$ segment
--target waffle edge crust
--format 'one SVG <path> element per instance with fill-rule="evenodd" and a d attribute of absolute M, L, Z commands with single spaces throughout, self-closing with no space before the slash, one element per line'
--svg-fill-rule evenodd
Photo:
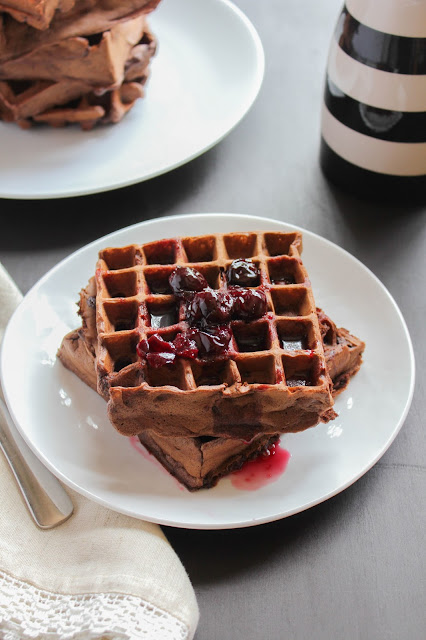
<path fill-rule="evenodd" d="M 300 431 L 334 417 L 331 380 L 327 370 L 315 303 L 308 275 L 301 259 L 302 237 L 299 232 L 247 232 L 176 238 L 120 248 L 108 248 L 100 252 L 96 270 L 97 378 L 98 390 L 108 401 L 108 412 L 111 422 L 120 433 L 131 437 L 151 430 L 158 435 L 176 437 L 201 436 L 242 438 L 248 440 L 259 434 L 271 434 Z M 250 260 L 258 269 L 259 277 L 252 289 L 263 292 L 268 303 L 264 316 L 251 320 L 232 317 L 229 324 L 232 335 L 226 354 L 213 358 L 177 359 L 173 366 L 152 367 L 137 354 L 137 344 L 155 333 L 168 341 L 188 329 L 187 301 L 177 298 L 169 286 L 169 277 L 176 266 L 191 267 L 203 275 L 213 291 L 226 292 L 230 286 L 226 276 L 229 265 L 236 259 Z M 304 346 L 294 351 L 282 347 L 290 335 L 300 337 Z M 155 321 L 165 309 L 171 320 L 166 326 L 156 326 Z"/>

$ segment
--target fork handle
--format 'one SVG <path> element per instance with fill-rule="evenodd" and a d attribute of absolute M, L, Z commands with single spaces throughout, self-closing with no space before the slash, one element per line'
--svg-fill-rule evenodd
<path fill-rule="evenodd" d="M 59 525 L 69 518 L 73 511 L 73 503 L 57 479 L 40 461 L 30 449 L 18 432 L 3 400 L 0 397 L 0 446 L 11 468 L 31 515 L 38 526 L 42 529 L 49 529 Z"/>

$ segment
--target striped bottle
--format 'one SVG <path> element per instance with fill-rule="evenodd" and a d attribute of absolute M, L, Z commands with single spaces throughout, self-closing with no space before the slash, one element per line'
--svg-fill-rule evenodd
<path fill-rule="evenodd" d="M 329 51 L 321 123 L 321 142 L 320 163 L 324 173 L 332 181 L 358 194 L 380 199 L 399 196 L 426 199 L 426 0 L 347 0 L 338 20 Z"/>

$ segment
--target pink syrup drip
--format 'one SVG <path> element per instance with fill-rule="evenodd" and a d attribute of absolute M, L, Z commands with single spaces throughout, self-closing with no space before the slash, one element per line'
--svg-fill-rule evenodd
<path fill-rule="evenodd" d="M 132 447 L 147 460 L 152 460 L 153 458 L 152 454 L 149 453 L 141 443 L 138 437 L 136 436 L 130 436 L 129 439 L 130 442 Z"/>
<path fill-rule="evenodd" d="M 291 455 L 287 450 L 283 449 L 277 445 L 273 444 L 266 453 L 261 455 L 254 460 L 246 462 L 241 469 L 231 474 L 231 483 L 236 489 L 248 491 L 255 491 L 275 481 L 285 470 Z"/>

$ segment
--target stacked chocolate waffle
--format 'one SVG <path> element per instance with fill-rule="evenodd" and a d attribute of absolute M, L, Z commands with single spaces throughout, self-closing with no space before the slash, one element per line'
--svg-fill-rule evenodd
<path fill-rule="evenodd" d="M 214 485 L 220 477 L 267 449 L 285 432 L 301 430 L 334 417 L 332 394 L 341 389 L 360 366 L 364 344 L 317 311 L 306 271 L 300 259 L 301 237 L 298 233 L 235 233 L 176 239 L 101 251 L 95 275 L 79 298 L 83 327 L 65 336 L 59 352 L 60 361 L 107 400 L 110 420 L 120 433 L 139 436 L 141 441 L 173 475 L 191 490 Z"/>
<path fill-rule="evenodd" d="M 52 126 L 62 126 L 68 123 L 79 123 L 83 129 L 90 129 L 98 123 L 117 123 L 144 93 L 144 86 L 149 75 L 150 61 L 156 50 L 156 41 L 147 24 L 146 15 L 156 7 L 160 0 L 0 0 L 0 53 L 0 120 L 13 121 L 25 129 L 35 123 L 46 123 Z"/>

